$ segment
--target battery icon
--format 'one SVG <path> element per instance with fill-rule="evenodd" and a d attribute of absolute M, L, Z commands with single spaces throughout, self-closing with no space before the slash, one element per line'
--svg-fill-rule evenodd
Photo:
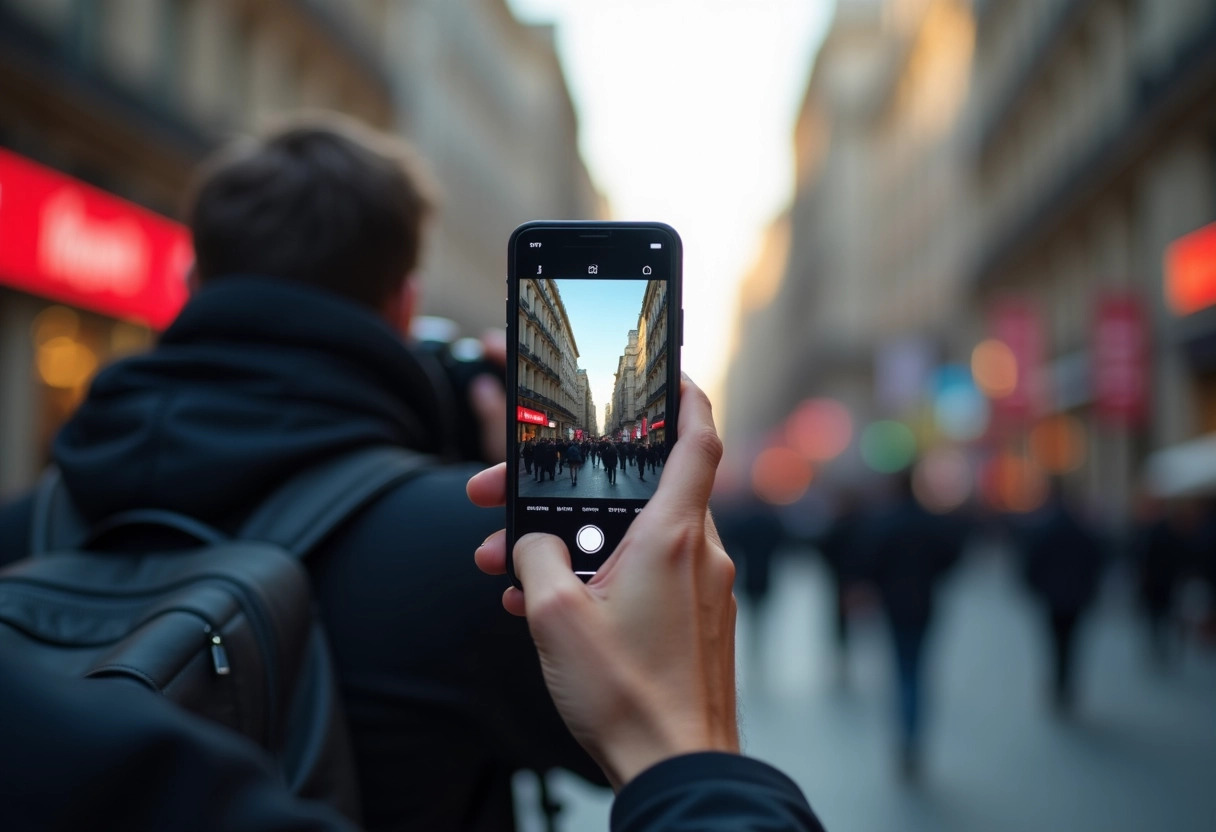
<path fill-rule="evenodd" d="M 651 242 L 649 248 L 653 250 L 662 248 L 662 243 L 658 242 Z"/>

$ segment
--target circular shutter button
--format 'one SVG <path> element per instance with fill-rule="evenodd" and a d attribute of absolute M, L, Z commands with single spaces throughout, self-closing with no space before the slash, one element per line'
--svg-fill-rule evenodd
<path fill-rule="evenodd" d="M 576 537 L 576 543 L 579 549 L 585 553 L 589 554 L 593 554 L 597 552 L 603 547 L 605 540 L 604 534 L 601 529 L 594 525 L 587 525 L 578 530 Z"/>

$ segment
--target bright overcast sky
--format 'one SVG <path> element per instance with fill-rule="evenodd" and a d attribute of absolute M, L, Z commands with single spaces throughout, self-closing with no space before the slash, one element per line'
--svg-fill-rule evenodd
<path fill-rule="evenodd" d="M 529 23 L 556 23 L 558 49 L 580 120 L 581 150 L 595 182 L 609 200 L 615 219 L 656 220 L 673 224 L 684 240 L 685 371 L 718 398 L 725 373 L 739 281 L 757 255 L 761 232 L 789 201 L 793 169 L 792 130 L 812 57 L 831 12 L 833 0 L 507 0 L 516 16 Z"/>

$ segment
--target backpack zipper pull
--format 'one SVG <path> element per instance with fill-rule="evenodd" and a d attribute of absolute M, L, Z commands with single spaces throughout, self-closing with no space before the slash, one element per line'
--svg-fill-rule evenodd
<path fill-rule="evenodd" d="M 211 654 L 214 671 L 217 676 L 225 676 L 230 674 L 230 666 L 227 653 L 222 641 L 221 637 L 217 632 L 211 635 Z"/>

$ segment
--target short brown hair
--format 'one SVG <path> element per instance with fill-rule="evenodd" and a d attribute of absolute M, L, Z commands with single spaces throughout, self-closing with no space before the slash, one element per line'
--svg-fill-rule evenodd
<path fill-rule="evenodd" d="M 341 116 L 311 116 L 294 118 L 260 139 L 239 140 L 224 148 L 204 164 L 186 210 L 194 242 L 197 273 L 201 283 L 235 274 L 268 276 L 313 285 L 378 308 L 418 266 L 423 225 L 434 206 L 433 187 L 408 145 Z"/>

